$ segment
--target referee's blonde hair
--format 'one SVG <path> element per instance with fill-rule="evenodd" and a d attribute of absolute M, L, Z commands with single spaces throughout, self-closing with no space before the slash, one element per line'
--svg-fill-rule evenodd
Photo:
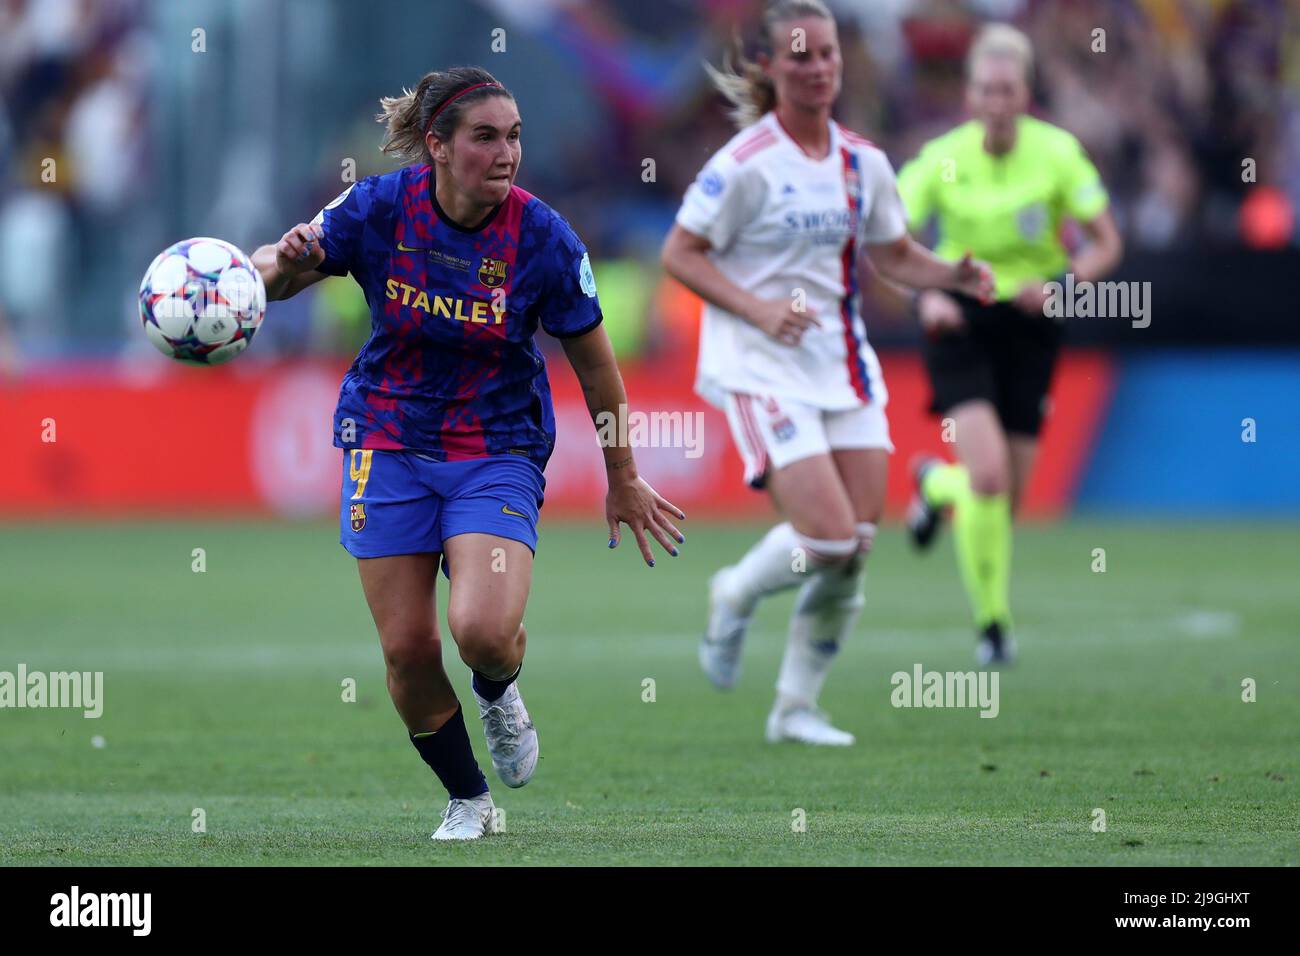
<path fill-rule="evenodd" d="M 744 56 L 743 45 L 738 37 L 733 37 L 731 49 L 724 53 L 721 69 L 706 62 L 703 66 L 714 86 L 732 105 L 729 115 L 739 130 L 751 125 L 776 106 L 777 98 L 775 87 L 760 65 Z M 770 57 L 774 51 L 774 35 L 777 24 L 802 17 L 818 17 L 834 21 L 833 15 L 822 0 L 776 0 L 766 5 L 763 15 L 759 49 Z"/>
<path fill-rule="evenodd" d="M 1000 58 L 1013 60 L 1021 66 L 1026 84 L 1030 84 L 1033 76 L 1034 58 L 1032 43 L 1026 34 L 1012 26 L 1001 23 L 990 23 L 981 28 L 969 49 L 966 62 L 967 76 L 972 76 L 978 63 L 987 58 Z"/>

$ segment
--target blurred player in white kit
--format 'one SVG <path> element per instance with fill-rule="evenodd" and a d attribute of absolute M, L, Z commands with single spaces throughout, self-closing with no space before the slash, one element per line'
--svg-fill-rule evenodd
<path fill-rule="evenodd" d="M 885 410 L 888 394 L 859 310 L 858 257 L 865 253 L 884 278 L 912 288 L 946 288 L 987 300 L 993 277 L 982 263 L 939 259 L 909 237 L 891 166 L 882 151 L 830 118 L 841 84 L 842 63 L 835 21 L 821 0 L 778 0 L 766 8 L 757 63 L 742 58 L 710 74 L 731 104 L 740 132 L 710 159 L 689 189 L 662 252 L 665 269 L 705 300 L 696 391 L 726 413 L 750 486 L 767 490 L 783 521 L 710 583 L 710 617 L 700 649 L 700 664 L 714 685 L 724 690 L 735 685 L 748 622 L 762 597 L 799 586 L 766 739 L 849 746 L 854 736 L 833 726 L 816 704 L 831 662 L 862 611 L 866 560 L 884 504 L 891 441 Z"/>

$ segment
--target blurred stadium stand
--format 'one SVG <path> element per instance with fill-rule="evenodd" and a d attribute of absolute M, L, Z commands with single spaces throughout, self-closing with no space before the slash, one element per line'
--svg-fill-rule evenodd
<path fill-rule="evenodd" d="M 331 281 L 273 309 L 248 357 L 215 372 L 167 367 L 139 332 L 134 299 L 140 276 L 156 252 L 183 236 L 218 235 L 250 249 L 315 214 L 347 181 L 393 168 L 378 151 L 377 98 L 414 83 L 428 69 L 469 62 L 483 64 L 516 92 L 524 122 L 524 161 L 518 181 L 569 217 L 592 251 L 610 332 L 637 383 L 676 382 L 660 399 L 680 408 L 699 408 L 689 392 L 698 304 L 658 270 L 657 251 L 688 182 L 732 130 L 699 65 L 717 59 L 736 22 L 751 32 L 757 3 L 746 0 L 479 0 L 384 0 L 382 7 L 345 0 L 0 0 L 0 375 L 48 396 L 65 395 L 69 376 L 158 388 L 201 389 L 212 400 L 300 361 L 316 397 L 320 373 L 352 355 L 367 331 L 364 304 L 349 283 Z M 1195 451 L 1194 435 L 1165 416 L 1174 402 L 1191 422 L 1290 415 L 1300 406 L 1297 206 L 1300 202 L 1300 6 L 1278 0 L 830 0 L 840 20 L 846 77 L 838 118 L 879 143 L 899 166 L 927 139 L 962 119 L 962 59 L 970 36 L 986 18 L 1011 19 L 1032 34 L 1038 57 L 1036 112 L 1078 134 L 1104 174 L 1128 248 L 1119 278 L 1153 283 L 1152 324 L 1143 330 L 1115 320 L 1076 320 L 1070 327 L 1083 385 L 1064 375 L 1060 391 L 1091 396 L 1099 445 L 1086 447 L 1039 510 L 1055 514 L 1072 502 L 1100 509 L 1143 508 L 1148 501 L 1125 490 L 1124 475 Z M 912 406 L 914 326 L 889 297 L 869 291 L 868 324 L 874 344 L 902 351 L 889 359 L 895 430 L 932 428 Z M 1300 510 L 1296 494 L 1278 484 L 1244 490 L 1226 472 L 1224 481 L 1152 496 L 1173 508 L 1222 510 Z M 72 456 L 49 488 L 75 489 L 38 507 L 42 513 L 113 506 L 114 498 L 78 497 Z M 1242 453 L 1293 464 L 1300 443 L 1261 428 L 1260 442 Z M 316 434 L 334 469 L 325 420 Z M 1098 28 L 1106 31 L 1106 53 L 1090 48 Z M 252 497 L 247 506 L 281 509 L 282 503 Z M 561 392 L 567 372 L 551 363 Z"/>

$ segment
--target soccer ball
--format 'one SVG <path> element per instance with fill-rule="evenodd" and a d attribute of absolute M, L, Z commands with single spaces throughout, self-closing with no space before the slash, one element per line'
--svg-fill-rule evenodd
<path fill-rule="evenodd" d="M 247 256 L 234 245 L 219 239 L 199 237 L 180 241 L 159 254 L 146 271 L 139 292 L 140 312 L 145 334 L 164 355 L 184 363 L 214 365 L 229 361 L 246 349 L 265 315 L 266 295 L 263 281 Z"/>

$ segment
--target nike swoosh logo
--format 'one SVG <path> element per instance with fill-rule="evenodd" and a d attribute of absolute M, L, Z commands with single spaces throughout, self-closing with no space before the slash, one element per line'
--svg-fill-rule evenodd
<path fill-rule="evenodd" d="M 400 240 L 397 247 L 400 252 L 413 252 L 430 251 L 426 249 L 406 247 Z"/>
<path fill-rule="evenodd" d="M 509 515 L 521 517 L 527 519 L 527 515 L 512 510 L 506 505 L 502 505 L 502 512 Z"/>

